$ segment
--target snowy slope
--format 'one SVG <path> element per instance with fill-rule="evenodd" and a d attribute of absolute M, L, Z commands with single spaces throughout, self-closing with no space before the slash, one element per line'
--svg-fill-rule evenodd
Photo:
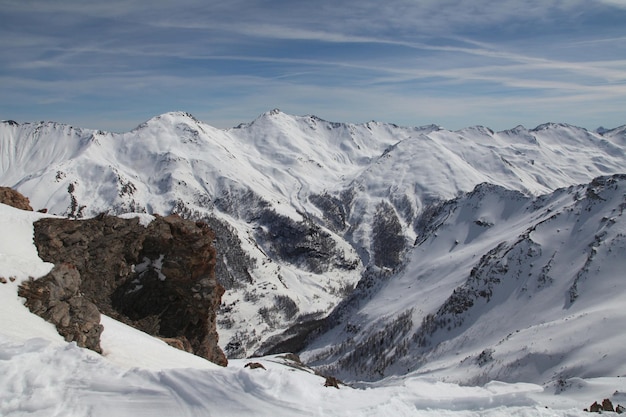
<path fill-rule="evenodd" d="M 72 194 L 86 216 L 106 210 L 120 212 L 133 209 L 159 213 L 172 211 L 178 205 L 202 212 L 215 210 L 215 202 L 222 194 L 249 191 L 274 207 L 280 204 L 285 214 L 297 219 L 299 212 L 321 214 L 308 197 L 326 192 L 335 196 L 350 189 L 358 200 L 385 198 L 394 201 L 405 195 L 419 208 L 425 200 L 454 198 L 458 192 L 469 192 L 477 184 L 487 182 L 534 194 L 547 193 L 557 188 L 586 182 L 597 176 L 621 172 L 625 157 L 623 128 L 607 131 L 602 135 L 569 125 L 547 124 L 530 130 L 520 127 L 498 133 L 480 126 L 453 132 L 434 126 L 410 128 L 375 122 L 359 125 L 328 122 L 312 116 L 291 116 L 274 109 L 253 121 L 228 130 L 216 129 L 197 120 L 187 113 L 168 113 L 151 119 L 130 132 L 121 134 L 84 130 L 49 122 L 17 125 L 5 122 L 0 125 L 3 148 L 0 161 L 0 182 L 19 190 L 29 197 L 36 208 L 45 207 L 57 214 L 72 215 Z M 231 208 L 229 215 L 242 216 L 241 212 Z M 220 212 L 229 209 L 218 204 Z M 66 191 L 71 183 L 75 191 Z"/>
<path fill-rule="evenodd" d="M 32 241 L 33 222 L 43 214 L 25 212 L 0 204 L 0 229 L 3 233 L 0 249 L 0 277 L 15 277 L 0 286 L 0 415 L 8 417 L 29 416 L 119 416 L 239 416 L 243 415 L 270 416 L 316 415 L 337 416 L 569 416 L 586 415 L 582 409 L 598 399 L 611 398 L 615 404 L 625 400 L 626 383 L 623 378 L 577 379 L 576 389 L 555 395 L 535 384 L 490 382 L 482 387 L 466 387 L 413 376 L 386 380 L 360 389 L 341 385 L 339 389 L 324 386 L 324 378 L 279 355 L 257 359 L 267 370 L 245 368 L 246 361 L 232 360 L 226 369 L 178 350 L 109 318 L 103 316 L 102 356 L 63 341 L 49 324 L 29 313 L 16 294 L 18 283 L 30 276 L 37 277 L 51 268 L 39 259 Z"/>
<path fill-rule="evenodd" d="M 452 132 L 436 126 L 413 128 L 375 122 L 355 125 L 325 121 L 313 116 L 291 116 L 274 109 L 245 124 L 226 130 L 216 129 L 182 112 L 167 113 L 149 120 L 130 132 L 118 134 L 75 128 L 50 122 L 16 124 L 0 123 L 0 184 L 15 188 L 29 197 L 34 208 L 47 208 L 50 213 L 79 218 L 107 211 L 113 213 L 142 212 L 166 214 L 174 211 L 188 217 L 207 218 L 218 232 L 219 276 L 227 289 L 219 321 L 220 343 L 231 358 L 251 355 L 269 339 L 295 323 L 325 317 L 364 276 L 380 270 L 387 274 L 403 266 L 408 251 L 419 236 L 423 214 L 440 202 L 472 190 L 479 183 L 487 182 L 533 196 L 623 171 L 626 162 L 624 128 L 604 131 L 602 135 L 569 125 L 547 124 L 531 130 L 521 127 L 499 133 L 480 126 Z"/>
<path fill-rule="evenodd" d="M 379 280 L 373 288 L 364 288 L 333 329 L 316 340 L 302 356 L 306 360 L 347 379 L 377 379 L 390 375 L 426 375 L 463 384 L 481 384 L 491 380 L 532 382 L 567 389 L 575 378 L 626 375 L 626 354 L 623 349 L 626 339 L 621 329 L 626 317 L 623 307 L 626 284 L 623 272 L 626 268 L 626 175 L 597 178 L 587 185 L 573 186 L 536 198 L 489 184 L 479 185 L 471 192 L 442 204 L 425 214 L 423 236 L 409 252 L 407 266 L 390 278 Z"/>

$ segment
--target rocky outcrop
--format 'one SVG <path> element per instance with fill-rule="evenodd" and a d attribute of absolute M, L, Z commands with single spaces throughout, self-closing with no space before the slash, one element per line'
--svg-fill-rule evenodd
<path fill-rule="evenodd" d="M 0 203 L 4 204 L 20 209 L 29 211 L 33 211 L 29 199 L 18 192 L 9 187 L 4 187 L 0 186 Z"/>
<path fill-rule="evenodd" d="M 619 414 L 623 413 L 625 409 L 619 404 L 615 409 L 612 403 L 609 398 L 605 398 L 600 405 L 596 400 L 589 408 L 585 408 L 584 411 L 597 413 L 610 412 L 615 412 Z"/>
<path fill-rule="evenodd" d="M 266 370 L 266 369 L 261 363 L 257 362 L 248 362 L 244 367 L 244 368 L 257 369 L 261 369 Z"/>
<path fill-rule="evenodd" d="M 77 271 L 79 292 L 85 300 L 92 302 L 100 312 L 155 336 L 168 340 L 170 344 L 179 346 L 220 365 L 227 365 L 227 359 L 217 343 L 216 316 L 224 289 L 216 280 L 214 273 L 216 254 L 212 243 L 216 237 L 206 223 L 185 220 L 176 215 L 164 217 L 158 216 L 147 226 L 141 225 L 138 218 L 126 219 L 105 215 L 85 220 L 74 220 L 47 218 L 36 221 L 34 239 L 41 258 L 56 265 L 68 264 Z M 58 310 L 66 307 L 55 307 L 61 300 L 70 304 L 63 292 L 49 290 L 51 301 L 43 315 L 65 318 Z M 39 290 L 39 281 L 60 281 L 53 276 L 27 283 L 22 290 L 30 305 L 40 306 L 32 294 Z M 74 289 L 76 276 L 72 275 L 70 288 Z M 32 310 L 40 311 L 43 307 Z"/>
<path fill-rule="evenodd" d="M 324 386 L 327 387 L 334 387 L 338 389 L 339 389 L 339 384 L 341 383 L 336 377 L 330 376 L 326 376 L 325 378 L 325 382 Z"/>
<path fill-rule="evenodd" d="M 100 345 L 100 338 L 103 328 L 100 322 L 100 313 L 96 305 L 81 294 L 80 289 L 81 278 L 77 269 L 71 264 L 63 263 L 55 266 L 46 276 L 39 279 L 26 281 L 19 288 L 19 295 L 26 298 L 26 306 L 34 313 L 42 317 L 56 326 L 59 333 L 69 342 L 74 341 L 80 346 L 102 353 Z"/>

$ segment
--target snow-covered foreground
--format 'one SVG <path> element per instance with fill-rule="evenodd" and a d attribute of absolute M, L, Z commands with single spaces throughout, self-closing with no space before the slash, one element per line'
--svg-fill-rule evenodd
<path fill-rule="evenodd" d="M 323 387 L 323 378 L 275 362 L 275 358 L 264 358 L 260 361 L 267 370 L 244 368 L 243 361 L 234 361 L 226 369 L 210 369 L 192 359 L 186 364 L 174 358 L 179 368 L 152 369 L 122 365 L 71 344 L 64 345 L 40 338 L 33 338 L 22 342 L 2 341 L 0 345 L 0 369 L 0 411 L 3 416 L 219 416 L 263 415 L 272 416 L 321 415 L 413 416 L 418 415 L 492 416 L 526 415 L 576 415 L 577 402 L 567 399 L 558 399 L 567 409 L 545 409 L 537 395 L 541 388 L 535 385 L 490 383 L 484 387 L 463 387 L 415 378 L 395 381 L 387 386 L 363 389 Z M 171 354 L 171 347 L 145 348 L 145 353 L 165 363 Z"/>
<path fill-rule="evenodd" d="M 245 368 L 246 360 L 233 360 L 224 368 L 170 347 L 164 343 L 106 317 L 102 319 L 105 330 L 102 336 L 103 356 L 64 342 L 52 325 L 31 314 L 17 295 L 18 284 L 29 277 L 44 275 L 52 266 L 40 260 L 32 241 L 33 229 L 32 222 L 43 214 L 25 212 L 0 204 L 0 277 L 7 278 L 0 288 L 0 416 L 229 416 L 256 415 L 279 416 L 311 415 L 372 416 L 566 416 L 585 415 L 581 408 L 608 396 L 615 402 L 626 401 L 626 378 L 579 379 L 564 393 L 551 392 L 533 384 L 508 384 L 491 382 L 481 387 L 465 387 L 444 383 L 425 377 L 398 377 L 356 387 L 343 386 L 339 389 L 324 386 L 325 379 L 304 368 L 297 367 L 279 355 L 257 359 L 266 369 Z"/>
<path fill-rule="evenodd" d="M 191 360 L 187 365 L 176 361 L 181 367 L 161 370 L 124 366 L 73 345 L 56 344 L 41 338 L 34 338 L 20 343 L 1 341 L 0 410 L 3 416 L 192 416 L 243 416 L 247 415 L 286 416 L 306 415 L 401 416 L 439 415 L 462 416 L 484 415 L 489 416 L 564 416 L 583 415 L 581 402 L 566 398 L 544 398 L 536 385 L 490 383 L 483 387 L 462 387 L 419 378 L 399 380 L 382 387 L 362 389 L 323 387 L 323 378 L 276 363 L 273 358 L 265 358 L 260 361 L 268 370 L 244 368 L 242 361 L 235 361 L 225 369 L 207 369 Z M 592 398 L 599 392 L 614 387 L 612 380 L 591 384 L 584 394 Z M 147 349 L 146 353 L 167 361 L 171 348 Z M 542 403 L 552 403 L 554 408 L 545 408 Z"/>

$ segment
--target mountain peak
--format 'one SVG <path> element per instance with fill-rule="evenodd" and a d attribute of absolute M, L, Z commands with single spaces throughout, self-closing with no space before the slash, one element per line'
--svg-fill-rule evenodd
<path fill-rule="evenodd" d="M 488 136 L 493 136 L 495 132 L 490 128 L 480 125 L 473 125 L 475 126 L 470 126 L 459 130 L 456 132 L 460 133 L 471 132 L 475 132 L 481 135 Z"/>
<path fill-rule="evenodd" d="M 170 111 L 162 114 L 151 118 L 140 124 L 135 128 L 131 131 L 133 132 L 145 129 L 146 127 L 156 125 L 174 125 L 183 123 L 184 124 L 202 124 L 202 122 L 200 121 L 189 112 L 181 111 Z"/>
<path fill-rule="evenodd" d="M 185 111 L 175 111 L 171 112 L 168 112 L 164 114 L 167 115 L 171 117 L 189 119 L 193 120 L 195 122 L 200 123 L 200 121 L 194 116 L 190 113 Z"/>
<path fill-rule="evenodd" d="M 180 121 L 181 119 L 185 121 L 192 121 L 196 123 L 202 123 L 190 113 L 185 111 L 170 111 L 172 112 L 167 112 L 160 115 L 152 118 L 148 122 L 152 121 L 163 120 L 173 120 Z"/>
<path fill-rule="evenodd" d="M 530 130 L 534 132 L 535 132 L 543 130 L 555 129 L 564 128 L 570 128 L 581 129 L 577 127 L 566 123 L 547 122 L 539 125 L 533 129 Z"/>
<path fill-rule="evenodd" d="M 255 124 L 259 122 L 268 121 L 272 121 L 276 120 L 280 116 L 289 116 L 277 108 L 273 109 L 265 112 L 261 114 L 255 119 L 252 122 L 240 124 L 237 128 L 247 127 Z"/>
<path fill-rule="evenodd" d="M 622 135 L 626 133 L 626 125 L 623 125 L 618 127 L 609 129 L 610 128 L 599 127 L 595 132 L 603 136 L 613 136 Z"/>

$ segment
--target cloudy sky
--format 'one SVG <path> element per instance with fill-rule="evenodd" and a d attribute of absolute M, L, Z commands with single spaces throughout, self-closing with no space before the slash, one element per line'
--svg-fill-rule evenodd
<path fill-rule="evenodd" d="M 313 114 L 331 121 L 359 123 L 374 120 L 413 126 L 435 123 L 451 129 L 481 124 L 499 130 L 522 124 L 530 128 L 548 121 L 569 123 L 591 129 L 626 125 L 626 0 L 254 0 L 107 0 L 3 0 L 0 9 L 0 118 L 21 121 L 53 120 L 82 127 L 125 132 L 149 118 L 168 111 L 183 110 L 216 127 L 227 128 L 246 122 L 275 107 L 295 115 Z"/>

